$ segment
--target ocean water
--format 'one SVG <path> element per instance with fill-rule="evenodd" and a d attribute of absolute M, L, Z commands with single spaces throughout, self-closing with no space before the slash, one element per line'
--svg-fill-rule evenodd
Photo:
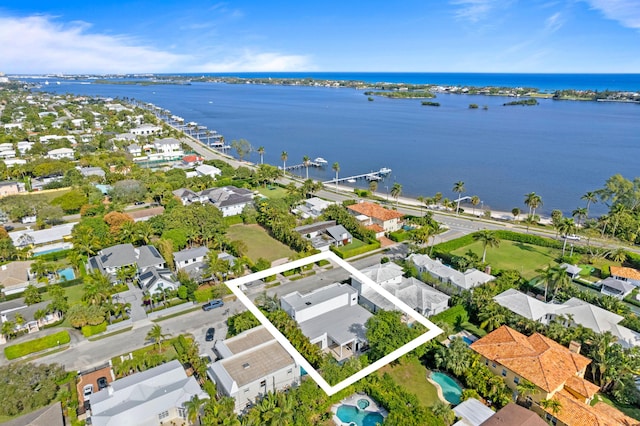
<path fill-rule="evenodd" d="M 421 106 L 421 100 L 376 98 L 371 103 L 359 89 L 212 83 L 146 86 L 86 84 L 64 80 L 41 89 L 56 92 L 138 99 L 167 109 L 189 121 L 195 121 L 224 135 L 227 142 L 241 138 L 249 140 L 254 147 L 264 146 L 265 162 L 282 166 L 281 152 L 288 151 L 287 165 L 301 163 L 303 156 L 326 158 L 330 165 L 323 169 L 309 169 L 309 175 L 317 179 L 329 180 L 335 177 L 330 164 L 339 162 L 341 177 L 369 172 L 386 166 L 394 171 L 379 185 L 379 192 L 387 192 L 396 181 L 402 185 L 404 196 L 431 196 L 439 191 L 452 200 L 458 195 L 451 191 L 455 181 L 465 181 L 466 195 L 479 195 L 485 208 L 509 211 L 516 206 L 524 210 L 524 193 L 535 192 L 542 196 L 543 204 L 539 211 L 546 215 L 553 209 L 561 209 L 567 214 L 585 203 L 579 199 L 586 192 L 601 188 L 608 177 L 617 173 L 631 179 L 638 175 L 638 156 L 640 152 L 640 104 L 540 100 L 540 105 L 532 107 L 502 106 L 511 98 L 470 95 L 439 94 L 436 99 L 440 107 Z M 604 206 L 596 204 L 591 207 L 592 214 L 605 212 Z M 472 103 L 487 105 L 488 110 L 467 108 Z M 592 74 L 593 85 L 602 84 L 609 77 L 595 78 Z M 382 80 L 389 81 L 398 74 L 381 74 Z M 259 154 L 253 153 L 248 160 L 259 162 Z M 586 76 L 577 76 L 575 88 Z M 509 79 L 516 81 L 518 75 L 510 75 Z"/>

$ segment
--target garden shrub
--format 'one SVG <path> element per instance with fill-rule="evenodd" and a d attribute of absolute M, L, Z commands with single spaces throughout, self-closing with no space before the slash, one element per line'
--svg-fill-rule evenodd
<path fill-rule="evenodd" d="M 89 337 L 106 331 L 107 329 L 107 322 L 105 321 L 100 324 L 96 325 L 84 325 L 81 329 L 82 333 L 85 337 Z"/>
<path fill-rule="evenodd" d="M 62 331 L 57 333 L 21 343 L 5 347 L 4 350 L 6 358 L 9 360 L 15 359 L 26 355 L 69 343 L 70 339 L 69 333 L 66 331 Z"/>

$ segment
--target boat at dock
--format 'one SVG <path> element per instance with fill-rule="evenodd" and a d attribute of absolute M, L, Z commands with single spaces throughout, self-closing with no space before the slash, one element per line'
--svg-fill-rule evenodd
<path fill-rule="evenodd" d="M 370 174 L 366 176 L 366 180 L 371 181 L 377 181 L 382 179 L 379 175 L 375 174 Z"/>
<path fill-rule="evenodd" d="M 348 179 L 347 182 L 350 183 L 354 183 L 357 181 L 354 179 Z"/>
<path fill-rule="evenodd" d="M 328 161 L 321 157 L 318 157 L 314 159 L 313 162 L 318 164 L 321 165 L 327 165 L 328 163 Z"/>
<path fill-rule="evenodd" d="M 379 173 L 383 175 L 387 175 L 391 173 L 392 171 L 392 169 L 384 167 L 379 170 Z"/>

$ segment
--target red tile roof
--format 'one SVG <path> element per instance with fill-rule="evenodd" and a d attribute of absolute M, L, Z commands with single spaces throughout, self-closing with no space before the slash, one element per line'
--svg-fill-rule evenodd
<path fill-rule="evenodd" d="M 611 275 L 634 280 L 640 280 L 640 271 L 633 268 L 626 267 L 610 266 L 610 271 Z"/>
<path fill-rule="evenodd" d="M 640 422 L 627 416 L 615 408 L 601 402 L 596 403 L 593 407 L 573 398 L 571 394 L 565 390 L 556 393 L 552 399 L 559 401 L 561 406 L 559 413 L 553 413 L 550 409 L 548 412 L 565 424 L 571 426 L 637 426 Z"/>
<path fill-rule="evenodd" d="M 347 208 L 359 214 L 361 214 L 380 220 L 385 221 L 393 219 L 398 219 L 404 217 L 404 214 L 397 211 L 391 210 L 384 208 L 377 204 L 368 202 L 363 202 L 348 206 Z"/>
<path fill-rule="evenodd" d="M 565 347 L 538 333 L 528 337 L 506 326 L 502 326 L 475 342 L 470 346 L 473 350 L 488 359 L 499 363 L 516 374 L 527 379 L 546 392 L 551 392 L 563 385 L 573 376 L 577 376 L 578 372 L 583 370 L 592 360 L 579 354 L 571 352 Z"/>

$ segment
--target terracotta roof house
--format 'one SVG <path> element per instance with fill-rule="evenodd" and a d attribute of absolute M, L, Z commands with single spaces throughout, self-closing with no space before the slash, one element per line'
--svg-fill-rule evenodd
<path fill-rule="evenodd" d="M 640 286 L 640 271 L 636 270 L 637 269 L 627 267 L 623 267 L 611 266 L 610 269 L 611 276 L 616 279 L 629 282 L 636 286 Z"/>
<path fill-rule="evenodd" d="M 387 209 L 377 204 L 368 202 L 361 202 L 348 206 L 347 208 L 352 215 L 356 216 L 363 225 L 378 225 L 386 232 L 393 232 L 399 230 L 402 225 L 403 214 L 397 211 Z"/>
<path fill-rule="evenodd" d="M 611 423 L 605 419 L 616 413 L 605 414 L 588 405 L 599 388 L 583 378 L 587 366 L 591 363 L 591 359 L 574 352 L 537 332 L 528 337 L 506 326 L 502 326 L 469 346 L 481 356 L 481 360 L 493 373 L 502 377 L 506 385 L 515 392 L 519 383 L 525 379 L 534 384 L 537 390 L 526 398 L 532 403 L 533 410 L 544 415 L 546 419 L 560 425 L 616 425 L 621 423 Z M 539 404 L 541 400 L 555 399 L 560 401 L 563 407 L 557 414 L 546 410 Z M 579 412 L 584 413 L 584 419 L 590 419 L 585 423 L 574 415 Z M 616 410 L 620 416 L 627 417 Z"/>

